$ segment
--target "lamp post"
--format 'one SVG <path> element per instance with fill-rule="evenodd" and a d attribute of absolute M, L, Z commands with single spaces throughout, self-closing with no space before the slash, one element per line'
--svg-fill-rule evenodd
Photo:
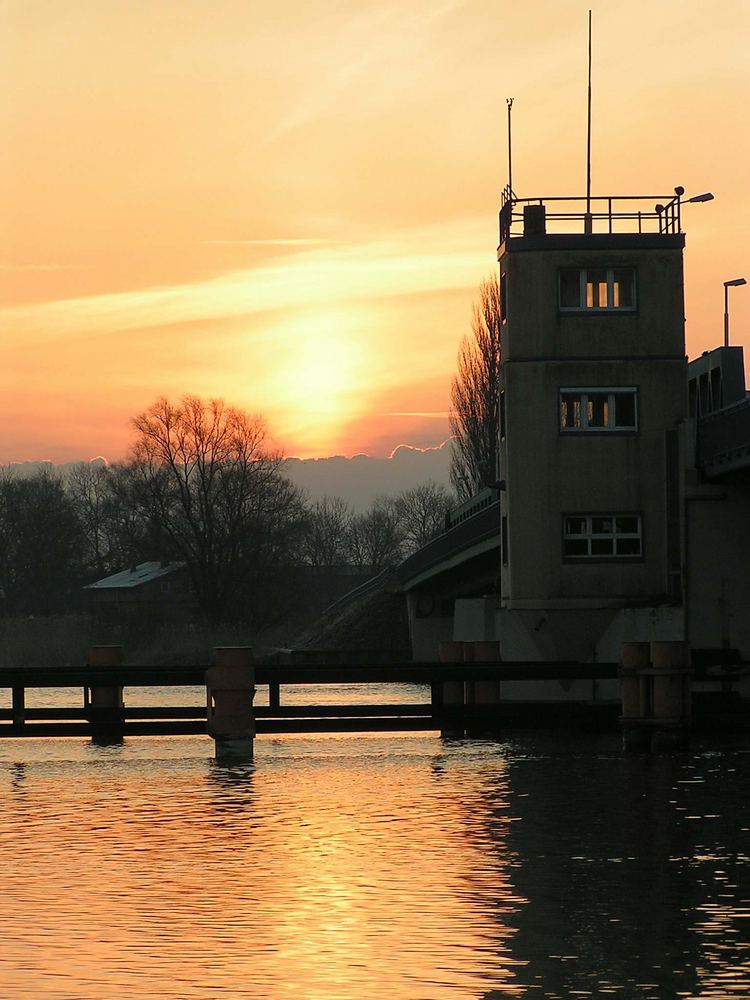
<path fill-rule="evenodd" d="M 714 199 L 713 193 L 706 192 L 684 199 L 685 188 L 681 186 L 674 187 L 675 195 L 665 204 L 656 204 L 655 210 L 659 219 L 659 233 L 681 233 L 681 206 L 685 204 L 704 203 Z"/>
<path fill-rule="evenodd" d="M 746 278 L 742 277 L 723 282 L 724 284 L 724 346 L 729 347 L 729 320 L 728 291 L 729 287 L 741 286 L 747 284 Z"/>

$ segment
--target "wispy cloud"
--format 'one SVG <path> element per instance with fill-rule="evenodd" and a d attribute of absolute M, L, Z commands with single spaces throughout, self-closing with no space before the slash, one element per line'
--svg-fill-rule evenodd
<path fill-rule="evenodd" d="M 330 248 L 306 248 L 253 268 L 233 271 L 216 278 L 190 284 L 149 288 L 10 308 L 0 311 L 0 322 L 18 341 L 35 335 L 44 340 L 67 335 L 110 335 L 126 330 L 217 319 L 232 319 L 264 312 L 380 300 L 394 297 L 475 287 L 492 262 L 486 220 L 464 219 L 445 224 L 404 231 L 387 240 Z"/>
<path fill-rule="evenodd" d="M 384 417 L 413 417 L 445 420 L 450 416 L 450 412 L 446 410 L 444 411 L 399 411 L 380 414 Z"/>
<path fill-rule="evenodd" d="M 338 27 L 336 51 L 340 58 L 331 61 L 330 68 L 306 88 L 305 96 L 268 132 L 267 141 L 272 142 L 292 131 L 306 125 L 340 104 L 342 96 L 355 85 L 358 79 L 365 79 L 379 66 L 385 71 L 379 77 L 378 95 L 382 100 L 388 91 L 397 96 L 411 77 L 424 71 L 424 63 L 414 59 L 414 39 L 424 39 L 430 27 L 464 7 L 467 0 L 444 0 L 417 10 L 410 10 L 402 4 L 383 5 L 351 15 Z M 341 57 L 342 53 L 350 54 L 348 58 Z"/>
<path fill-rule="evenodd" d="M 49 272 L 60 271 L 87 270 L 91 269 L 92 265 L 81 264 L 63 263 L 0 263 L 0 271 L 13 272 Z"/>
<path fill-rule="evenodd" d="M 209 240 L 202 241 L 202 245 L 243 246 L 311 246 L 331 245 L 334 241 L 322 238 L 272 238 L 268 239 L 253 239 Z"/>

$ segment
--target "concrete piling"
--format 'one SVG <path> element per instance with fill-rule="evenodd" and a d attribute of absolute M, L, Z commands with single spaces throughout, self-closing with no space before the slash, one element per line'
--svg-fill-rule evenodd
<path fill-rule="evenodd" d="M 691 717 L 691 680 L 690 653 L 688 644 L 682 641 L 623 642 L 621 649 L 620 674 L 622 706 L 621 723 L 625 748 L 631 750 L 656 750 L 681 749 L 686 745 Z"/>
<path fill-rule="evenodd" d="M 92 741 L 104 745 L 122 743 L 124 729 L 124 709 L 123 690 L 122 686 L 97 683 L 84 688 L 84 708 L 92 729 Z M 99 645 L 90 647 L 87 666 L 91 668 L 116 668 L 121 666 L 123 661 L 122 647 L 118 645 Z"/>
<path fill-rule="evenodd" d="M 467 704 L 474 707 L 483 713 L 484 718 L 471 726 L 470 735 L 481 736 L 497 730 L 497 720 L 493 718 L 493 708 L 500 703 L 500 682 L 496 680 L 474 680 L 466 682 L 465 699 Z M 464 643 L 464 662 L 487 663 L 496 663 L 500 661 L 500 643 L 496 640 L 484 640 Z"/>
<path fill-rule="evenodd" d="M 206 671 L 207 713 L 207 732 L 215 740 L 215 753 L 217 762 L 230 763 L 252 760 L 255 725 L 253 702 L 255 691 L 255 675 L 252 652 L 249 647 L 221 647 L 215 649 L 214 665 Z"/>
<path fill-rule="evenodd" d="M 447 680 L 436 682 L 433 686 L 433 703 L 448 711 L 458 714 L 463 712 L 465 703 L 465 685 L 463 680 Z M 439 643 L 439 662 L 447 664 L 458 664 L 464 662 L 464 642 L 444 640 Z M 464 736 L 464 727 L 462 723 L 452 720 L 446 724 L 441 726 L 441 736 L 445 738 L 460 738 Z"/>

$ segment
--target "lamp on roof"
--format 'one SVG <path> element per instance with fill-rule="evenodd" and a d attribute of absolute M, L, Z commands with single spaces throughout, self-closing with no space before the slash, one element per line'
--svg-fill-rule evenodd
<path fill-rule="evenodd" d="M 729 280 L 724 282 L 724 346 L 729 347 L 729 316 L 728 293 L 729 287 L 735 287 L 747 284 L 747 279 L 742 277 Z"/>

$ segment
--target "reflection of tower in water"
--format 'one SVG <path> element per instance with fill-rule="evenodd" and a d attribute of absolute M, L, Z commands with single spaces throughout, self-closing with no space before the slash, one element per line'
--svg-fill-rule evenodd
<path fill-rule="evenodd" d="M 512 917 L 518 930 L 512 941 L 512 958 L 525 966 L 524 981 L 543 996 L 608 995 L 644 998 L 699 994 L 702 988 L 722 988 L 721 997 L 745 997 L 750 983 L 750 965 L 737 936 L 719 941 L 716 928 L 733 924 L 741 910 L 735 849 L 723 847 L 724 857 L 712 852 L 705 841 L 737 845 L 739 808 L 726 799 L 730 783 L 710 784 L 700 776 L 707 761 L 685 756 L 623 756 L 610 740 L 587 740 L 583 752 L 575 753 L 559 739 L 535 737 L 531 754 L 512 754 L 509 769 L 512 808 L 519 820 L 511 824 L 507 838 L 516 889 L 528 902 Z"/>

